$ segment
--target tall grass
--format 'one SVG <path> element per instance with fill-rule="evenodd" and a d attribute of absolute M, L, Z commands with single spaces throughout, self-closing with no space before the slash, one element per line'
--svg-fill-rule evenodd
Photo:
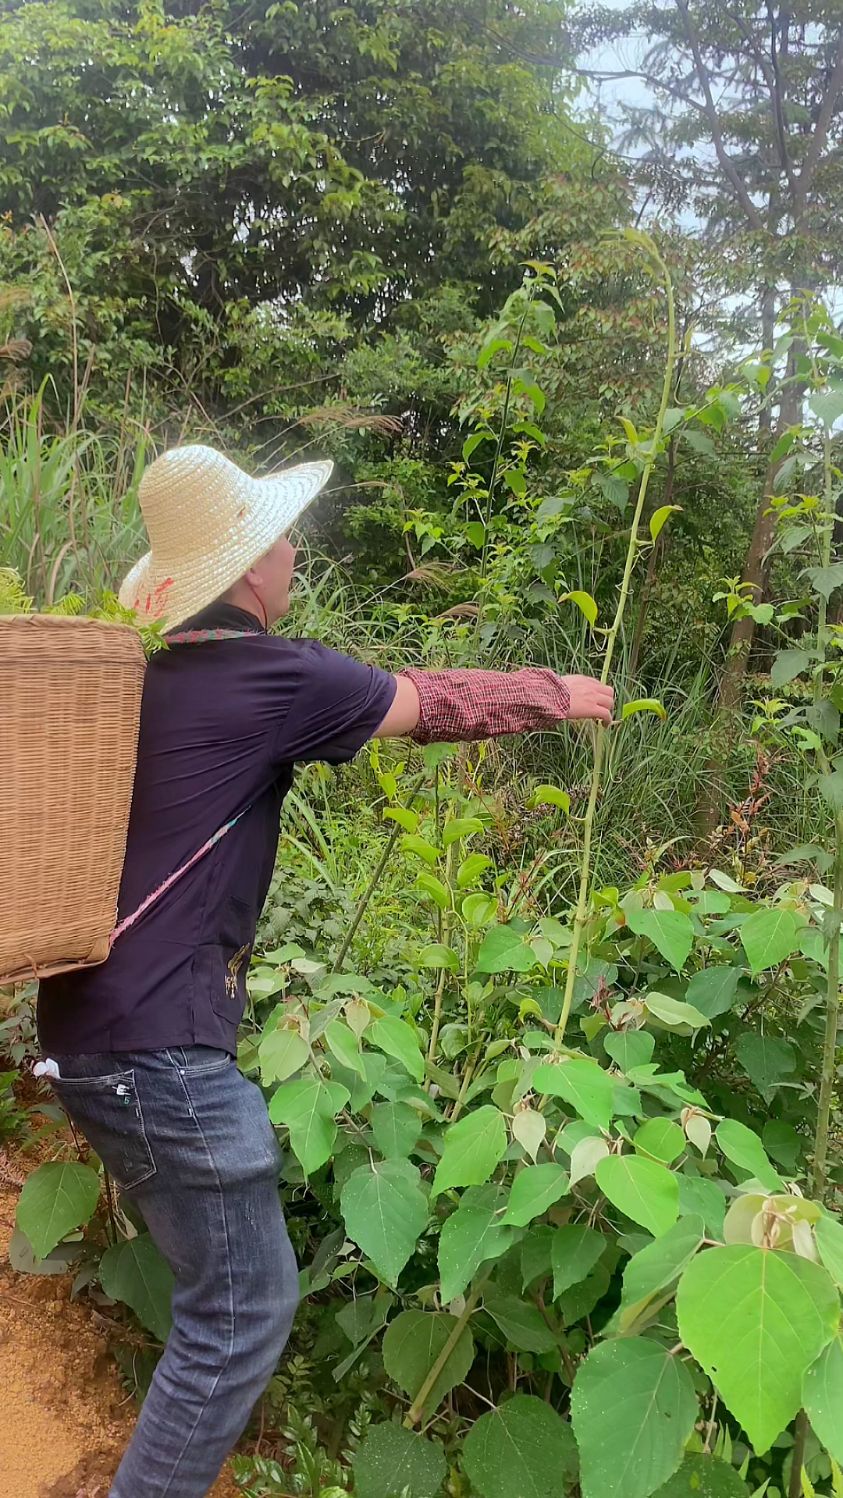
<path fill-rule="evenodd" d="M 130 561 L 140 553 L 143 533 L 136 497 L 137 482 L 145 461 L 146 443 L 144 435 L 125 427 L 110 436 L 81 429 L 57 431 L 48 422 L 45 405 L 45 385 L 34 395 L 13 395 L 0 413 L 0 564 L 18 570 L 37 605 L 48 605 L 71 590 L 94 596 L 114 587 Z"/>

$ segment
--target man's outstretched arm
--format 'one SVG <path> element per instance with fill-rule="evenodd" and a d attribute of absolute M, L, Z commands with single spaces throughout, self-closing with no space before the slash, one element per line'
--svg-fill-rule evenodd
<path fill-rule="evenodd" d="M 611 721 L 614 703 L 613 689 L 594 678 L 580 675 L 559 676 L 547 667 L 528 667 L 512 672 L 460 669 L 437 671 L 409 669 L 396 675 L 396 692 L 392 705 L 373 736 L 379 738 L 408 736 L 420 743 L 470 741 L 549 728 L 564 720 L 593 720 L 607 725 Z"/>

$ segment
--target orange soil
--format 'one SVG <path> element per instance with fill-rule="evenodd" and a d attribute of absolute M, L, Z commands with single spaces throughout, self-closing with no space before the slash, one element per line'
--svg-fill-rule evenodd
<path fill-rule="evenodd" d="M 0 1149 L 0 1498 L 104 1498 L 132 1429 L 136 1406 L 122 1388 L 107 1344 L 108 1325 L 88 1300 L 70 1301 L 72 1274 L 40 1277 L 14 1274 L 8 1263 L 7 1245 L 13 1226 L 17 1198 L 29 1163 L 19 1156 L 11 1157 Z M 223 1475 L 212 1490 L 212 1498 L 235 1498 L 239 1491 L 230 1475 Z"/>

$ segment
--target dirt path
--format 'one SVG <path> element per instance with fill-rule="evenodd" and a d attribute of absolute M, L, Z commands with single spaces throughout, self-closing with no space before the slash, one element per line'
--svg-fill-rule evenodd
<path fill-rule="evenodd" d="M 107 1344 L 104 1325 L 98 1325 L 90 1304 L 70 1301 L 71 1275 L 32 1277 L 12 1272 L 6 1252 L 22 1178 L 20 1157 L 11 1160 L 0 1152 L 0 1498 L 95 1498 L 106 1498 L 108 1486 L 133 1427 L 134 1405 L 121 1386 Z M 240 1491 L 230 1477 L 223 1476 L 213 1490 L 213 1498 L 235 1498 Z"/>

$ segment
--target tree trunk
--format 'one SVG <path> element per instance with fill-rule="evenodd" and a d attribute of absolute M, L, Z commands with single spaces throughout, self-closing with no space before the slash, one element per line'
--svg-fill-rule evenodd
<path fill-rule="evenodd" d="M 631 683 L 635 682 L 647 616 L 652 594 L 655 585 L 664 537 L 664 532 L 651 548 L 637 612 L 627 668 L 627 680 Z M 676 467 L 676 444 L 672 437 L 667 447 L 667 471 L 664 492 L 659 502 L 660 506 L 672 504 L 674 499 Z"/>
<path fill-rule="evenodd" d="M 735 715 L 742 702 L 743 688 L 755 631 L 755 620 L 747 617 L 735 621 L 731 632 L 725 665 L 721 678 L 712 733 L 712 752 L 697 812 L 697 824 L 701 837 L 708 838 L 719 822 L 723 806 L 727 766 L 735 728 Z M 769 554 L 775 532 L 775 515 L 770 512 L 770 501 L 777 491 L 777 478 L 784 459 L 768 462 L 741 579 L 752 586 L 751 602 L 758 604 L 764 600 L 769 574 Z M 771 438 L 776 442 L 788 429 L 801 421 L 806 384 L 796 373 L 801 344 L 794 342 L 790 349 L 775 428 L 771 431 L 771 414 L 766 408 L 759 419 L 759 446 L 768 446 Z M 762 335 L 764 348 L 772 348 L 775 332 L 775 289 L 766 288 L 762 299 Z"/>

